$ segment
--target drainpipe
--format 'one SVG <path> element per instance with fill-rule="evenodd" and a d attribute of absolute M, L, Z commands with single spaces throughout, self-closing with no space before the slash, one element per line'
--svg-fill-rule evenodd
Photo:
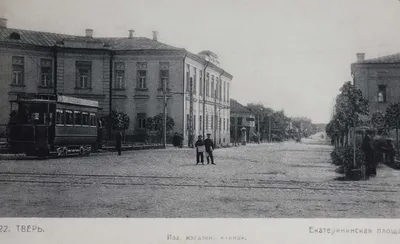
<path fill-rule="evenodd" d="M 183 88 L 182 95 L 183 103 L 182 101 L 183 111 L 183 128 L 182 126 L 183 130 L 182 135 L 186 134 L 185 133 L 185 129 L 184 131 L 185 125 L 185 119 L 186 115 L 185 106 L 186 101 L 185 90 L 185 74 L 186 76 L 185 67 L 185 61 L 188 54 L 186 50 L 184 50 L 185 54 L 183 60 Z"/>
<path fill-rule="evenodd" d="M 109 68 L 109 106 L 108 131 L 109 140 L 112 140 L 112 126 L 111 124 L 112 120 L 111 115 L 112 117 L 112 93 L 113 75 L 113 53 L 114 52 L 110 51 L 110 58 L 109 62 L 110 67 Z"/>
<path fill-rule="evenodd" d="M 57 47 L 58 46 L 54 45 L 53 50 L 53 57 L 54 61 L 53 68 L 53 80 L 54 90 L 54 94 L 56 97 L 57 100 L 57 93 L 58 95 L 57 86 Z"/>
<path fill-rule="evenodd" d="M 206 90 L 205 92 L 206 86 L 206 71 L 209 64 L 209 61 L 206 61 L 207 63 L 204 69 L 203 70 L 203 116 L 202 120 L 203 126 L 203 130 L 202 135 L 204 141 L 205 138 L 205 121 L 206 115 L 205 117 L 206 103 Z"/>
<path fill-rule="evenodd" d="M 222 89 L 222 77 L 225 72 L 224 69 L 220 75 L 219 80 L 219 95 L 218 93 L 219 97 L 218 96 L 219 100 L 219 108 L 218 112 L 219 110 L 218 116 L 219 114 L 219 120 L 221 120 L 221 125 L 220 127 L 219 125 L 219 139 L 218 143 L 221 139 L 221 143 L 222 143 L 221 136 L 221 128 L 223 128 L 224 124 L 223 126 L 222 123 L 224 123 L 224 122 L 221 118 L 221 105 Z M 219 123 L 217 124 L 220 125 Z"/>

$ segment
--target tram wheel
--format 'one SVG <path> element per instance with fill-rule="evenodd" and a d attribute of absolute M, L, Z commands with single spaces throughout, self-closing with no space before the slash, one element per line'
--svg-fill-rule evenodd
<path fill-rule="evenodd" d="M 63 156 L 67 156 L 68 152 L 67 148 L 65 147 L 64 146 L 62 154 Z"/>
<path fill-rule="evenodd" d="M 81 146 L 79 151 L 79 155 L 82 156 L 85 154 L 85 151 L 83 147 Z"/>

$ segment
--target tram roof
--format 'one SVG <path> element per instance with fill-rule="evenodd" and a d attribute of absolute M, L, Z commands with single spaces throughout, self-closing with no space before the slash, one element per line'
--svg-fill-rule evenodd
<path fill-rule="evenodd" d="M 84 99 L 73 97 L 61 95 L 57 96 L 57 101 L 58 103 L 62 103 L 78 105 L 83 106 L 94 107 L 98 108 L 99 106 L 99 105 L 98 101 L 96 101 Z"/>
<path fill-rule="evenodd" d="M 46 99 L 21 97 L 14 101 L 15 102 L 39 103 L 59 103 L 76 105 L 83 106 L 99 108 L 99 105 L 98 101 L 83 99 L 75 97 L 60 95 L 57 96 L 57 101 L 53 99 Z"/>

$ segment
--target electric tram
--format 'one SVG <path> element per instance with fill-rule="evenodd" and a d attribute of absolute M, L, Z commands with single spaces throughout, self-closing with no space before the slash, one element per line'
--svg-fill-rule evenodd
<path fill-rule="evenodd" d="M 43 157 L 51 155 L 65 156 L 70 153 L 78 153 L 81 155 L 88 155 L 96 145 L 98 136 L 98 117 L 100 108 L 98 102 L 74 97 L 59 95 L 36 95 L 32 96 L 20 96 L 15 100 L 11 101 L 11 112 L 7 130 L 7 136 L 10 153 L 24 153 L 28 156 L 38 156 Z"/>

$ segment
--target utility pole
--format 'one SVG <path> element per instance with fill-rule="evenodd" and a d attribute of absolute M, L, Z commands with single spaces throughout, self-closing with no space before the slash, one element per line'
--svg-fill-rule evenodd
<path fill-rule="evenodd" d="M 190 107 L 189 124 L 189 137 L 188 146 L 193 148 L 193 80 L 194 79 L 190 78 Z"/>
<path fill-rule="evenodd" d="M 214 143 L 216 144 L 217 142 L 216 133 L 218 125 L 217 110 L 217 104 L 216 106 L 217 100 L 216 101 L 217 91 L 217 84 L 215 84 L 214 91 L 213 90 L 214 96 L 214 126 L 213 130 L 215 131 L 213 131 L 214 137 Z"/>
<path fill-rule="evenodd" d="M 203 71 L 203 92 L 202 90 L 203 98 L 203 113 L 202 119 L 203 127 L 202 136 L 204 141 L 205 137 L 205 125 L 206 107 L 206 71 L 209 64 L 209 61 L 206 60 L 207 63 Z"/>
<path fill-rule="evenodd" d="M 271 142 L 271 132 L 272 128 L 270 127 L 272 127 L 271 123 L 272 125 L 271 120 L 271 116 L 269 116 L 269 142 Z"/>
<path fill-rule="evenodd" d="M 166 127 L 167 121 L 167 99 L 166 95 L 167 91 L 166 90 L 166 86 L 167 84 L 165 79 L 164 78 L 163 85 L 163 97 L 164 95 L 163 102 L 164 106 L 163 107 L 163 147 L 165 150 L 166 146 L 166 141 L 167 135 L 166 137 L 167 131 Z"/>

